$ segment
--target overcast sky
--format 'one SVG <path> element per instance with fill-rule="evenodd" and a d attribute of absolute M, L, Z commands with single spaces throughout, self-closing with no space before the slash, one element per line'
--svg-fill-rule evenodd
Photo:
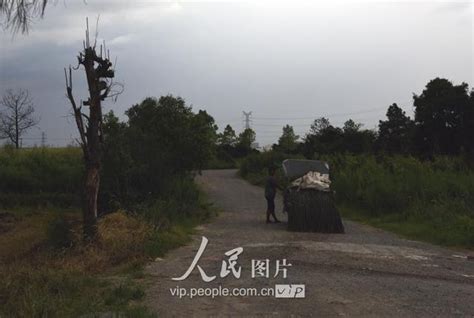
<path fill-rule="evenodd" d="M 257 131 L 257 141 L 262 145 L 276 142 L 284 124 L 292 124 L 299 135 L 305 135 L 313 119 L 326 115 L 337 126 L 350 117 L 372 129 L 384 118 L 387 107 L 394 101 L 412 116 L 412 93 L 419 94 L 428 81 L 436 77 L 445 77 L 457 84 L 464 82 L 474 85 L 473 72 L 473 4 L 469 1 L 289 1 L 126 1 L 64 0 L 48 6 L 44 19 L 36 22 L 28 35 L 15 35 L 0 30 L 0 93 L 9 88 L 27 88 L 33 96 L 40 122 L 39 127 L 32 130 L 24 141 L 25 145 L 40 144 L 42 131 L 46 132 L 48 144 L 66 145 L 77 135 L 73 120 L 69 117 L 70 107 L 65 97 L 63 66 L 74 64 L 84 36 L 85 17 L 89 17 L 92 30 L 100 13 L 99 40 L 105 39 L 113 57 L 118 56 L 116 79 L 125 85 L 125 90 L 116 103 L 107 102 L 106 110 L 113 109 L 122 119 L 124 111 L 147 96 L 176 95 L 183 97 L 196 110 L 205 108 L 215 119 L 221 129 L 229 122 L 239 133 L 243 127 L 242 111 L 253 111 L 252 127 Z M 84 95 L 84 72 L 76 72 L 74 79 L 76 99 Z"/>

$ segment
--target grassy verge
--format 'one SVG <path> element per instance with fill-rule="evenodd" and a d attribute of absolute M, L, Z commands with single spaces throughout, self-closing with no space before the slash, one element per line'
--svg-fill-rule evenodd
<path fill-rule="evenodd" d="M 400 235 L 405 238 L 415 240 L 451 247 L 473 249 L 474 243 L 473 239 L 474 219 L 462 215 L 450 216 L 449 220 L 439 217 L 431 218 L 427 216 L 407 216 L 403 214 L 393 214 L 377 216 L 369 216 L 366 211 L 353 207 L 342 204 L 337 205 L 343 217 L 361 223 L 366 224 L 386 230 Z"/>
<path fill-rule="evenodd" d="M 430 162 L 422 162 L 412 157 L 378 157 L 366 155 L 334 155 L 323 158 L 331 165 L 332 190 L 336 191 L 336 200 L 342 216 L 396 233 L 408 238 L 448 246 L 474 249 L 474 172 L 464 165 L 461 158 L 440 157 Z M 245 160 L 240 167 L 241 176 L 254 184 L 262 185 L 266 175 L 266 166 L 280 164 L 281 154 L 265 153 Z"/>
<path fill-rule="evenodd" d="M 73 205 L 78 205 L 80 194 L 78 185 L 80 184 L 83 170 L 83 165 L 81 159 L 81 150 L 77 148 L 36 148 L 15 150 L 8 147 L 0 148 L 0 208 L 10 208 L 19 204 L 25 206 L 47 205 L 53 202 L 55 206 L 67 207 Z"/>
<path fill-rule="evenodd" d="M 191 217 L 184 217 L 185 213 L 170 218 L 171 210 L 177 207 L 169 200 L 158 203 L 150 203 L 132 212 L 117 211 L 100 218 L 99 225 L 100 239 L 97 243 L 85 246 L 81 244 L 80 211 L 74 208 L 41 207 L 37 208 L 23 207 L 16 207 L 2 213 L 0 240 L 0 274 L 2 278 L 0 285 L 0 317 L 75 317 L 83 315 L 93 317 L 105 313 L 121 314 L 125 317 L 153 317 L 154 315 L 141 305 L 147 279 L 142 270 L 145 263 L 187 242 L 196 225 L 206 221 L 215 213 L 201 193 L 198 200 L 189 213 Z"/>

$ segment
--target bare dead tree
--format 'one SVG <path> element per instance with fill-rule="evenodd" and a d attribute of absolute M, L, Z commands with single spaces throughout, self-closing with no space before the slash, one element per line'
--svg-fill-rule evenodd
<path fill-rule="evenodd" d="M 11 90 L 7 90 L 0 102 L 0 138 L 7 138 L 14 144 L 17 149 L 20 147 L 21 136 L 34 126 L 38 124 L 39 120 L 34 117 L 34 105 L 28 91 L 20 89 L 16 91 Z"/>
<path fill-rule="evenodd" d="M 0 0 L 0 7 L 1 21 L 4 28 L 12 30 L 13 33 L 21 32 L 22 33 L 28 33 L 29 27 L 33 20 L 43 17 L 47 5 L 49 1 L 47 0 Z"/>
<path fill-rule="evenodd" d="M 65 69 L 65 73 L 67 96 L 72 106 L 75 120 L 79 133 L 79 142 L 82 149 L 85 167 L 83 218 L 83 232 L 85 241 L 91 241 L 95 239 L 97 235 L 97 228 L 96 224 L 97 216 L 97 201 L 100 182 L 100 177 L 101 159 L 103 139 L 102 130 L 102 102 L 107 98 L 116 98 L 123 90 L 122 86 L 113 82 L 115 74 L 110 61 L 110 55 L 104 44 L 100 46 L 100 52 L 96 52 L 96 39 L 91 46 L 89 35 L 89 27 L 87 21 L 86 38 L 83 43 L 84 49 L 79 53 L 77 66 L 74 70 L 84 67 L 86 75 L 87 83 L 89 90 L 89 95 L 87 99 L 78 106 L 73 95 L 72 67 Z M 83 111 L 83 107 L 88 108 L 88 113 Z"/>

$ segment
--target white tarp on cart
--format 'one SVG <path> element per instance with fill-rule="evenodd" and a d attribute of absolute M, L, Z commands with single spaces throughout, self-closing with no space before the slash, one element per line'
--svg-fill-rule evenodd
<path fill-rule="evenodd" d="M 322 174 L 316 171 L 310 171 L 303 176 L 295 180 L 291 183 L 291 187 L 297 187 L 300 189 L 315 189 L 321 191 L 330 192 L 330 186 L 331 182 L 329 178 L 329 174 Z"/>

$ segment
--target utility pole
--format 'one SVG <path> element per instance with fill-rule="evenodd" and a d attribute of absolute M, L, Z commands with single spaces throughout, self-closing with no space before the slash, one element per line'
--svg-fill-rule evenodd
<path fill-rule="evenodd" d="M 243 114 L 245 118 L 244 120 L 245 124 L 245 129 L 249 129 L 251 128 L 250 125 L 251 121 L 250 116 L 251 118 L 252 112 L 250 111 L 251 112 L 247 112 L 243 111 Z"/>
<path fill-rule="evenodd" d="M 41 146 L 44 148 L 46 145 L 46 133 L 43 131 L 41 135 Z"/>

